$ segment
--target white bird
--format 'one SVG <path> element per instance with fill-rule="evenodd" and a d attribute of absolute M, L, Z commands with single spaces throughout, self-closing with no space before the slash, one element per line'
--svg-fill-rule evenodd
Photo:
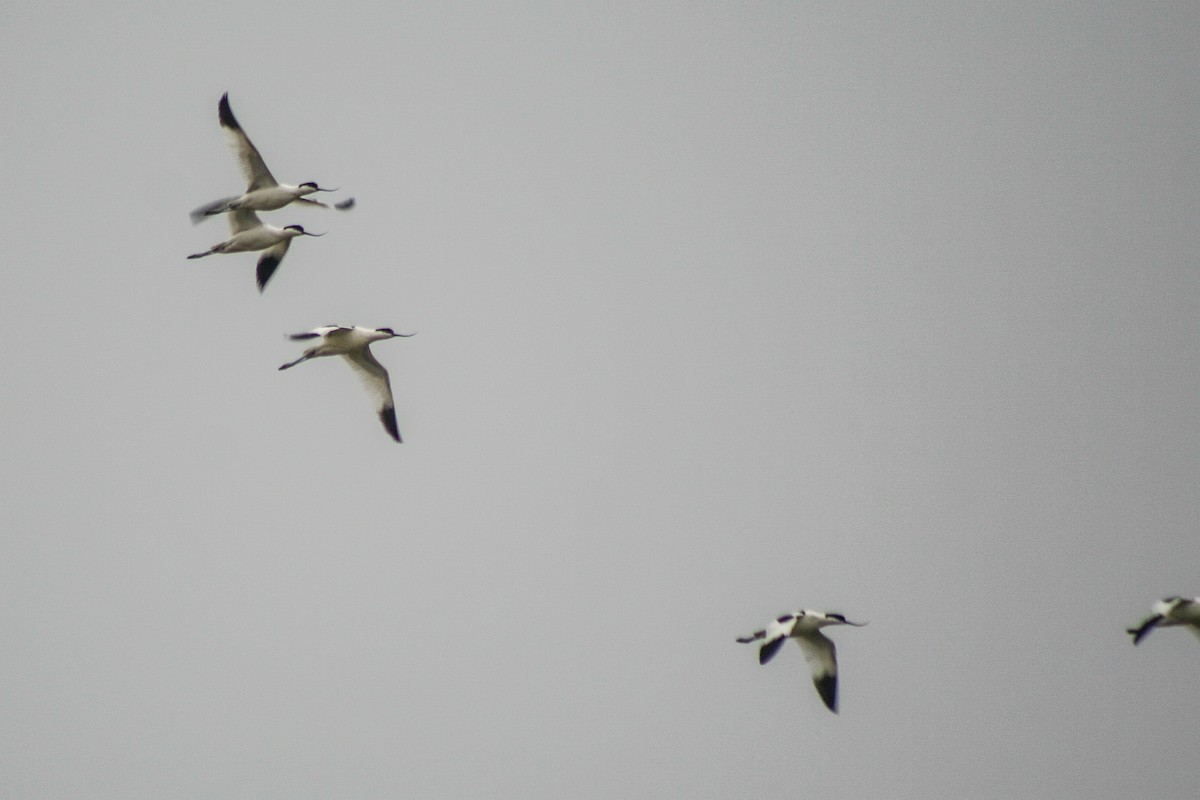
<path fill-rule="evenodd" d="M 290 225 L 280 229 L 263 223 L 252 209 L 236 209 L 229 214 L 231 237 L 206 251 L 189 255 L 187 259 L 195 259 L 218 253 L 233 253 L 266 250 L 257 262 L 256 276 L 259 292 L 263 291 L 288 250 L 291 239 L 303 235 L 317 237 L 325 235 L 306 232 L 301 225 Z"/>
<path fill-rule="evenodd" d="M 1142 622 L 1138 627 L 1127 629 L 1127 633 L 1133 635 L 1133 643 L 1136 645 L 1157 627 L 1185 626 L 1200 639 L 1200 597 L 1187 598 L 1179 597 L 1169 597 L 1155 603 L 1152 608 L 1153 614 Z"/>
<path fill-rule="evenodd" d="M 258 151 L 243 130 L 232 113 L 228 99 L 228 93 L 224 93 L 219 103 L 219 121 L 228 136 L 248 185 L 244 194 L 215 201 L 199 208 L 191 213 L 193 224 L 197 223 L 206 217 L 239 209 L 262 211 L 276 210 L 292 203 L 329 207 L 325 204 L 305 197 L 315 192 L 330 192 L 338 190 L 320 188 L 316 182 L 305 182 L 296 186 L 278 183 L 266 166 Z M 346 211 L 354 206 L 354 199 L 350 198 L 332 207 Z"/>
<path fill-rule="evenodd" d="M 396 420 L 393 397 L 387 371 L 375 358 L 369 348 L 371 343 L 397 337 L 409 337 L 416 334 L 397 334 L 390 328 L 373 329 L 356 326 L 352 327 L 330 325 L 320 327 L 308 332 L 291 335 L 292 340 L 305 340 L 320 338 L 320 342 L 306 350 L 300 358 L 280 366 L 278 370 L 285 370 L 311 358 L 339 355 L 343 356 L 377 400 L 377 413 L 386 431 L 397 442 L 402 442 Z"/>
<path fill-rule="evenodd" d="M 849 622 L 842 614 L 805 610 L 799 610 L 777 617 L 765 629 L 737 639 L 741 644 L 764 640 L 759 652 L 759 664 L 766 664 L 774 657 L 789 637 L 798 643 L 811 670 L 813 682 L 823 702 L 832 712 L 837 713 L 837 669 L 836 650 L 833 642 L 820 632 L 821 628 L 833 625 L 845 625 L 862 626 L 867 623 Z"/>

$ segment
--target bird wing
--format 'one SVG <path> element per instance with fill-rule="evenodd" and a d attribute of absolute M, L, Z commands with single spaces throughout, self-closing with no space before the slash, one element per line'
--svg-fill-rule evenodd
<path fill-rule="evenodd" d="M 759 661 L 760 665 L 765 665 L 777 654 L 787 640 L 787 636 L 779 635 L 774 638 L 769 639 L 760 647 L 759 656 Z"/>
<path fill-rule="evenodd" d="M 347 332 L 353 329 L 345 326 L 331 325 L 327 325 L 305 332 L 289 335 L 289 339 L 296 341 L 305 340 L 316 338 L 339 332 Z"/>
<path fill-rule="evenodd" d="M 276 187 L 278 184 L 263 161 L 258 151 L 237 121 L 233 114 L 228 99 L 228 93 L 224 93 L 219 104 L 219 118 L 222 128 L 226 131 L 244 176 L 248 184 L 247 192 L 265 188 Z"/>
<path fill-rule="evenodd" d="M 355 206 L 356 202 L 354 198 L 348 198 L 347 200 L 332 204 L 332 205 L 306 197 L 300 197 L 291 201 L 296 204 L 315 206 L 328 209 L 331 208 L 343 211 L 349 210 Z"/>
<path fill-rule="evenodd" d="M 254 229 L 262 226 L 261 221 L 253 210 L 249 209 L 237 209 L 230 212 L 228 216 L 231 234 L 236 235 L 245 231 Z"/>
<path fill-rule="evenodd" d="M 759 665 L 765 665 L 775 656 L 791 634 L 796 623 L 797 614 L 789 613 L 781 616 L 769 623 L 764 632 L 764 642 L 759 652 Z"/>
<path fill-rule="evenodd" d="M 817 630 L 808 635 L 797 637 L 797 641 L 811 670 L 813 682 L 825 705 L 833 712 L 837 714 L 837 674 L 836 651 L 834 643 Z"/>
<path fill-rule="evenodd" d="M 374 357 L 368 346 L 344 354 L 345 358 L 358 375 L 368 390 L 376 400 L 378 417 L 388 433 L 396 442 L 402 442 L 396 421 L 393 396 L 387 371 Z"/>
<path fill-rule="evenodd" d="M 224 212 L 228 208 L 228 204 L 232 201 L 237 200 L 239 196 L 231 196 L 217 200 L 196 209 L 189 214 L 193 224 L 197 224 L 205 218 L 205 217 Z"/>
<path fill-rule="evenodd" d="M 766 634 L 766 630 L 760 630 L 746 636 L 737 638 L 736 641 L 740 643 L 750 643 L 764 638 Z"/>
<path fill-rule="evenodd" d="M 328 204 L 305 197 L 298 197 L 291 202 L 293 203 L 303 205 L 316 206 L 327 209 L 331 207 Z"/>
<path fill-rule="evenodd" d="M 1127 629 L 1127 632 L 1133 636 L 1133 643 L 1137 645 L 1158 625 L 1163 621 L 1163 616 L 1159 614 L 1155 614 L 1145 620 L 1136 628 Z"/>
<path fill-rule="evenodd" d="M 264 291 L 267 284 L 286 255 L 291 239 L 284 239 L 263 252 L 257 263 L 256 276 L 257 283 L 260 293 Z"/>

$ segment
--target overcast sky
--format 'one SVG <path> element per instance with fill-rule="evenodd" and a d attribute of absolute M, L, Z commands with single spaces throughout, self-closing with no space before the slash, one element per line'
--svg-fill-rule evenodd
<path fill-rule="evenodd" d="M 0 797 L 132 800 L 364 798 L 1053 798 L 1193 800 L 1199 784 L 1200 645 L 1181 630 L 1158 631 L 1135 650 L 1125 632 L 1163 595 L 1199 594 L 1200 336 L 1200 7 L 1193 3 L 351 2 L 6 3 L 0 16 L 5 372 L 0 394 Z M 251 254 L 185 260 L 229 235 L 221 218 L 191 226 L 189 210 L 244 188 L 216 119 L 222 92 L 280 181 L 319 181 L 359 200 L 352 213 L 288 208 L 263 217 L 329 235 L 298 240 L 261 297 Z M 841 663 L 841 715 L 824 710 L 795 646 L 764 667 L 735 639 L 798 607 L 836 610 L 870 625 L 833 630 Z M 283 335 L 332 322 L 419 332 L 373 348 L 391 374 L 403 446 L 387 438 L 353 372 L 333 358 L 277 372 L 303 349 Z"/>

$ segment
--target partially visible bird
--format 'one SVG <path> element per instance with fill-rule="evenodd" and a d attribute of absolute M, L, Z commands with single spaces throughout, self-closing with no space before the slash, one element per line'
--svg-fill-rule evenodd
<path fill-rule="evenodd" d="M 810 610 L 798 610 L 781 616 L 774 620 L 764 629 L 737 639 L 738 643 L 749 643 L 763 639 L 759 652 L 759 663 L 765 665 L 775 656 L 788 638 L 794 639 L 799 645 L 810 668 L 814 685 L 823 702 L 834 713 L 838 712 L 836 649 L 833 642 L 820 632 L 821 628 L 833 625 L 863 626 L 867 623 L 850 622 L 840 613 L 826 613 Z"/>
<path fill-rule="evenodd" d="M 236 209 L 229 214 L 231 237 L 206 251 L 189 255 L 187 259 L 195 259 L 218 253 L 233 253 L 266 250 L 257 262 L 256 277 L 258 288 L 262 292 L 287 252 L 291 239 L 304 235 L 318 237 L 325 234 L 308 233 L 301 225 L 291 225 L 281 228 L 263 224 L 254 211 L 247 209 Z"/>
<path fill-rule="evenodd" d="M 1158 627 L 1185 626 L 1200 639 L 1200 597 L 1187 598 L 1179 597 L 1169 597 L 1155 603 L 1152 608 L 1153 614 L 1142 622 L 1138 627 L 1126 630 L 1133 638 L 1133 642 L 1136 646 L 1153 630 Z"/>
<path fill-rule="evenodd" d="M 278 370 L 285 370 L 311 358 L 340 355 L 344 357 L 376 399 L 378 416 L 388 434 L 397 442 L 403 442 L 396 421 L 393 397 L 387 371 L 375 358 L 369 348 L 371 343 L 397 337 L 409 337 L 416 334 L 397 334 L 390 328 L 371 328 L 328 325 L 307 332 L 291 335 L 290 339 L 299 341 L 320 338 L 319 342 L 306 350 L 300 358 L 280 366 Z"/>
<path fill-rule="evenodd" d="M 228 136 L 248 185 L 244 194 L 215 201 L 190 212 L 194 225 L 206 217 L 240 209 L 263 211 L 275 210 L 292 203 L 296 203 L 329 208 L 327 204 L 305 197 L 315 192 L 332 192 L 338 190 L 321 188 L 316 182 L 309 181 L 297 185 L 279 184 L 266 166 L 261 156 L 234 116 L 225 92 L 219 103 L 219 121 Z M 354 206 L 354 199 L 350 198 L 332 206 L 340 210 L 348 210 Z"/>

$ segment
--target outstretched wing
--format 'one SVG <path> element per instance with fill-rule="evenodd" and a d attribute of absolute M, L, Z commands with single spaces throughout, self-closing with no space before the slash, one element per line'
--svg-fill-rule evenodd
<path fill-rule="evenodd" d="M 396 421 L 393 397 L 387 370 L 375 359 L 368 346 L 345 354 L 346 359 L 376 401 L 377 414 L 386 431 L 397 442 L 403 442 Z"/>
<path fill-rule="evenodd" d="M 834 643 L 817 630 L 811 634 L 796 638 L 810 667 L 813 682 L 823 702 L 832 712 L 837 713 L 837 674 L 836 651 Z"/>
<path fill-rule="evenodd" d="M 257 262 L 256 275 L 257 283 L 260 293 L 264 291 L 267 284 L 284 258 L 290 244 L 291 239 L 285 239 L 266 250 Z"/>
<path fill-rule="evenodd" d="M 1159 614 L 1155 614 L 1145 620 L 1136 628 L 1127 629 L 1127 632 L 1133 636 L 1133 642 L 1136 647 L 1149 633 L 1163 621 L 1163 616 Z"/>
<path fill-rule="evenodd" d="M 237 199 L 238 195 L 217 200 L 196 209 L 189 214 L 193 224 L 197 224 L 206 217 L 222 213 L 228 210 L 229 203 Z"/>
<path fill-rule="evenodd" d="M 237 121 L 233 114 L 228 99 L 228 93 L 224 93 L 219 103 L 219 120 L 229 139 L 248 185 L 247 192 L 259 189 L 274 187 L 278 184 L 263 161 L 258 151 Z"/>
<path fill-rule="evenodd" d="M 295 341 L 306 340 L 323 336 L 337 332 L 346 332 L 352 330 L 351 327 L 335 325 L 326 325 L 310 331 L 289 335 L 290 339 Z"/>
<path fill-rule="evenodd" d="M 777 654 L 787 640 L 788 637 L 780 635 L 765 642 L 760 649 L 759 654 L 759 661 L 760 665 L 765 665 Z"/>
<path fill-rule="evenodd" d="M 291 202 L 297 204 L 315 206 L 328 209 L 331 208 L 342 211 L 350 210 L 355 206 L 356 202 L 353 197 L 348 199 L 331 205 L 306 197 L 299 197 Z"/>

